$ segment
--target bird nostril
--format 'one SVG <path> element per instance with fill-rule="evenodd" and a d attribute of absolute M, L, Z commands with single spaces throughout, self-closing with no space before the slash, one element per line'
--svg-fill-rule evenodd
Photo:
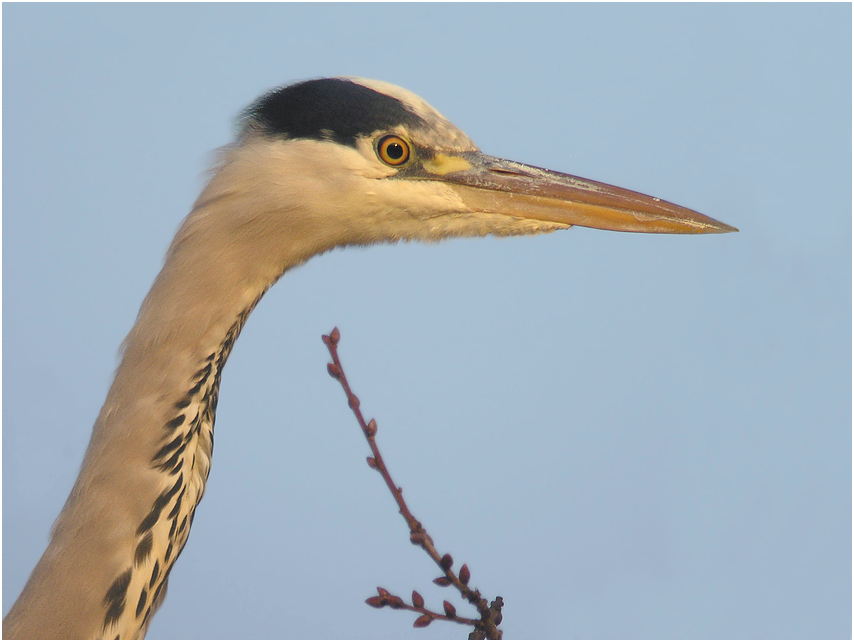
<path fill-rule="evenodd" d="M 501 168 L 489 168 L 489 171 L 498 174 L 508 176 L 513 176 L 525 178 L 531 177 L 532 175 L 524 172 L 509 170 Z"/>

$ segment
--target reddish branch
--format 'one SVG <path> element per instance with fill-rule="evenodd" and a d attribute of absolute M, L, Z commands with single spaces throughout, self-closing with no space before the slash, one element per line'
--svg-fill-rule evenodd
<path fill-rule="evenodd" d="M 410 610 L 422 614 L 414 623 L 415 628 L 427 626 L 434 620 L 446 620 L 475 627 L 468 639 L 502 639 L 502 632 L 496 627 L 501 621 L 502 598 L 498 597 L 489 605 L 478 590 L 469 587 L 470 571 L 464 563 L 457 574 L 453 569 L 453 560 L 450 554 L 441 555 L 436 549 L 432 539 L 423 526 L 412 514 L 403 498 L 402 489 L 393 482 L 376 443 L 377 425 L 375 418 L 366 423 L 360 409 L 360 401 L 352 391 L 344 373 L 337 349 L 340 334 L 336 327 L 330 334 L 322 336 L 333 360 L 327 365 L 328 373 L 340 383 L 347 397 L 348 402 L 370 446 L 372 456 L 367 458 L 368 465 L 380 473 L 392 494 L 410 530 L 410 541 L 424 550 L 442 570 L 443 575 L 432 581 L 439 586 L 454 586 L 464 598 L 476 608 L 481 617 L 477 620 L 457 616 L 455 607 L 447 600 L 443 602 L 443 614 L 426 609 L 422 596 L 413 590 L 411 604 L 379 587 L 377 595 L 365 600 L 369 605 L 378 608 L 388 606 L 394 609 Z"/>

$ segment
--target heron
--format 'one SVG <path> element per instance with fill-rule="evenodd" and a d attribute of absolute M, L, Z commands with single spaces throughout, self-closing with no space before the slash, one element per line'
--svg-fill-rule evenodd
<path fill-rule="evenodd" d="M 734 232 L 736 228 L 670 202 L 606 184 L 486 155 L 461 131 L 421 98 L 387 82 L 342 76 L 298 82 L 268 92 L 243 111 L 235 141 L 221 150 L 209 181 L 171 242 L 164 262 L 121 349 L 121 359 L 104 404 L 96 420 L 78 478 L 51 531 L 47 548 L 2 624 L 6 638 L 143 638 L 165 596 L 169 575 L 187 540 L 211 467 L 215 416 L 223 367 L 245 321 L 266 291 L 287 271 L 332 248 L 404 241 L 438 241 L 446 238 L 543 234 L 578 226 L 628 232 L 694 234 Z"/>

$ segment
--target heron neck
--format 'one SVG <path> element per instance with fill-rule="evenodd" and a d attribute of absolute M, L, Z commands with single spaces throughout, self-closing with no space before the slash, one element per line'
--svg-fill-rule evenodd
<path fill-rule="evenodd" d="M 123 356 L 105 403 L 97 419 L 79 477 L 53 529 L 50 544 L 4 624 L 5 637 L 45 636 L 58 638 L 143 637 L 164 596 L 170 570 L 186 542 L 197 506 L 204 493 L 213 447 L 213 431 L 221 372 L 233 345 L 254 305 L 284 270 L 302 260 L 280 253 L 277 261 L 247 260 L 248 244 L 228 234 L 220 221 L 228 219 L 228 208 L 241 206 L 239 197 L 199 205 L 185 221 L 123 347 Z"/>

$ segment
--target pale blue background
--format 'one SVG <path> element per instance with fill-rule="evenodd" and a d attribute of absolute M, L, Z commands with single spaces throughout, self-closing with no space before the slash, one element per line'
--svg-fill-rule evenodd
<path fill-rule="evenodd" d="M 68 494 L 116 363 L 116 355 L 174 232 L 204 183 L 211 150 L 230 141 L 232 118 L 260 93 L 276 85 L 310 77 L 349 74 L 388 80 L 424 96 L 488 152 L 636 189 L 691 207 L 741 228 L 740 234 L 686 238 L 625 235 L 580 229 L 541 237 L 335 251 L 284 277 L 254 312 L 228 364 L 222 384 L 214 462 L 208 491 L 150 637 L 464 637 L 465 629 L 441 624 L 413 631 L 409 614 L 369 609 L 363 602 L 379 584 L 406 597 L 416 587 L 436 609 L 451 592 L 431 586 L 437 570 L 409 541 L 382 480 L 364 464 L 367 449 L 336 383 L 327 376 L 321 334 L 339 325 L 345 365 L 367 414 L 379 418 L 381 445 L 398 482 L 440 546 L 472 568 L 474 586 L 506 598 L 504 630 L 507 638 L 818 638 L 851 636 L 851 6 L 841 5 L 431 5 L 3 6 L 3 609 L 8 610 L 45 545 L 50 526 Z"/>

